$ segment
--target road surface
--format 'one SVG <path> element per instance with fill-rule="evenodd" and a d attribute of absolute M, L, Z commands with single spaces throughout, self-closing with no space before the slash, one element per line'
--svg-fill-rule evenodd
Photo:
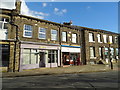
<path fill-rule="evenodd" d="M 118 90 L 118 82 L 119 84 L 120 82 L 118 79 L 118 72 L 116 71 L 110 71 L 108 72 L 101 72 L 87 73 L 71 74 L 54 75 L 50 75 L 34 76 L 19 77 L 15 77 L 3 78 L 2 83 L 3 81 L 2 86 L 3 90 L 5 88 L 73 88 L 77 90 L 77 88 L 82 88 L 82 90 L 86 89 L 88 90 L 92 89 L 90 90 L 98 90 L 98 88 L 108 88 L 105 90 Z M 110 89 L 110 88 L 114 88 L 114 89 Z M 115 89 L 116 87 L 117 89 Z"/>

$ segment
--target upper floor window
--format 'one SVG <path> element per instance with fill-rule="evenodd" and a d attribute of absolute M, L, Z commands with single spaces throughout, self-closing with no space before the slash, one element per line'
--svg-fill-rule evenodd
<path fill-rule="evenodd" d="M 67 32 L 62 32 L 62 41 L 66 42 L 67 40 Z"/>
<path fill-rule="evenodd" d="M 7 40 L 8 38 L 8 29 L 7 31 L 8 27 L 8 25 L 7 27 L 9 20 L 8 18 L 0 18 L 0 40 Z"/>
<path fill-rule="evenodd" d="M 39 39 L 46 39 L 46 28 L 39 28 Z"/>
<path fill-rule="evenodd" d="M 103 35 L 103 37 L 104 43 L 107 43 L 107 35 Z"/>
<path fill-rule="evenodd" d="M 109 43 L 112 43 L 113 42 L 112 37 L 113 36 L 109 36 Z"/>
<path fill-rule="evenodd" d="M 77 34 L 72 34 L 72 43 L 77 43 Z"/>
<path fill-rule="evenodd" d="M 57 30 L 51 30 L 51 40 L 57 40 Z"/>
<path fill-rule="evenodd" d="M 94 34 L 93 33 L 89 33 L 89 42 L 94 42 Z"/>
<path fill-rule="evenodd" d="M 0 18 L 0 29 L 7 29 L 8 28 L 7 25 L 9 21 L 9 19 L 7 18 Z"/>
<path fill-rule="evenodd" d="M 102 42 L 101 34 L 97 34 L 98 42 Z"/>
<path fill-rule="evenodd" d="M 117 43 L 118 43 L 118 37 L 116 35 L 115 38 L 114 42 Z"/>
<path fill-rule="evenodd" d="M 32 26 L 30 25 L 24 25 L 24 32 L 23 36 L 26 37 L 32 37 Z"/>

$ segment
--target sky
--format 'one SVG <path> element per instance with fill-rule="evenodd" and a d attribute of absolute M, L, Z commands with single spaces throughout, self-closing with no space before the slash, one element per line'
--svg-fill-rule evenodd
<path fill-rule="evenodd" d="M 51 1 L 53 2 L 26 2 L 23 0 L 22 1 L 21 14 L 22 14 L 35 17 L 46 20 L 59 23 L 68 22 L 72 19 L 73 25 L 76 25 L 90 28 L 97 29 L 105 30 L 114 32 L 118 33 L 118 2 L 56 2 L 53 0 Z M 15 8 L 14 5 L 8 4 L 10 5 L 5 5 L 5 3 L 0 5 L 7 7 L 11 5 L 12 6 L 14 6 L 11 8 Z"/>

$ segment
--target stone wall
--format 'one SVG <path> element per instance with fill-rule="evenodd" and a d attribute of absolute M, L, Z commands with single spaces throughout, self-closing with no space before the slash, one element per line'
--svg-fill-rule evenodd
<path fill-rule="evenodd" d="M 99 47 L 102 47 L 103 55 L 103 59 L 101 60 L 105 60 L 105 55 L 104 54 L 105 50 L 104 49 L 105 47 L 110 48 L 108 47 L 114 48 L 114 57 L 115 59 L 116 53 L 115 54 L 116 50 L 115 49 L 118 48 L 118 43 L 114 43 L 114 41 L 115 36 L 118 36 L 118 34 L 114 34 L 110 33 L 101 32 L 98 30 L 93 31 L 89 30 L 85 30 L 85 39 L 86 53 L 86 59 L 88 64 L 90 61 L 94 61 L 96 63 L 100 60 L 99 51 Z M 109 41 L 106 43 L 104 43 L 103 36 L 103 35 L 112 36 L 113 38 L 113 42 L 111 45 L 110 43 L 110 47 L 108 43 Z M 89 47 L 91 46 L 95 47 L 95 55 L 96 59 L 90 59 L 90 51 Z M 93 33 L 94 34 L 94 38 L 95 42 L 89 42 L 89 32 Z M 99 43 L 97 38 L 97 34 L 101 34 L 101 39 L 102 43 Z"/>

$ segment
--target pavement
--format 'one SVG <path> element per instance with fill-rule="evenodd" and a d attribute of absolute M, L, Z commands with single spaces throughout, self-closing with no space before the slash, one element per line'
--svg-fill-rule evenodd
<path fill-rule="evenodd" d="M 62 67 L 48 68 L 42 68 L 34 69 L 24 70 L 21 72 L 3 72 L 2 75 L 3 79 L 5 77 L 17 77 L 32 76 L 47 75 L 61 74 L 65 74 L 78 73 L 82 73 L 97 72 L 105 72 L 113 70 L 118 70 L 119 69 L 120 70 L 118 67 L 118 63 L 114 63 L 116 64 L 113 64 L 113 68 L 112 70 L 110 65 L 105 65 L 101 64 L 103 65 L 99 64 L 91 65 L 86 65 L 74 66 Z"/>

